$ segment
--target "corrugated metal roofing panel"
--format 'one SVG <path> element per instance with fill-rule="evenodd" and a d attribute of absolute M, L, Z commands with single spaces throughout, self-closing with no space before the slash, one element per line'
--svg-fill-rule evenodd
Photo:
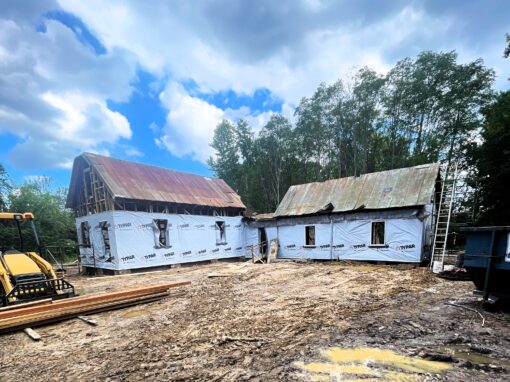
<path fill-rule="evenodd" d="M 356 177 L 343 178 L 294 186 L 290 187 L 273 216 L 292 216 L 316 214 L 330 202 L 333 206 L 332 212 L 345 212 L 360 209 L 370 210 L 416 206 L 428 204 L 432 198 L 439 171 L 439 163 L 423 165 L 367 174 Z"/>
<path fill-rule="evenodd" d="M 70 194 L 75 188 L 74 182 L 79 181 L 80 177 L 73 174 L 83 167 L 77 164 L 81 158 L 94 167 L 110 191 L 118 198 L 177 203 L 225 208 L 229 207 L 238 208 L 245 208 L 238 194 L 233 190 L 221 179 L 213 178 L 181 172 L 149 165 L 121 160 L 113 158 L 87 153 L 83 153 L 75 161 L 71 183 Z"/>

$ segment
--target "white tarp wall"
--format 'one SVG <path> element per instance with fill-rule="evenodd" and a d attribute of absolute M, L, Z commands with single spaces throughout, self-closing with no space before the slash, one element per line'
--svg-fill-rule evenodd
<path fill-rule="evenodd" d="M 331 259 L 331 223 L 323 224 L 316 223 L 318 224 L 312 224 L 288 226 L 284 226 L 278 227 L 278 231 L 280 242 L 280 248 L 279 257 L 286 258 L 311 259 L 319 259 L 326 260 Z M 315 226 L 315 246 L 305 246 L 305 226 L 310 225 Z"/>
<path fill-rule="evenodd" d="M 411 210 L 366 212 L 342 215 L 288 218 L 264 222 L 267 231 L 276 228 L 280 246 L 278 254 L 279 258 L 312 259 L 319 259 L 326 260 L 330 259 L 376 261 L 401 262 L 421 262 L 423 258 L 424 241 L 430 221 L 428 209 L 420 210 Z M 371 246 L 372 225 L 373 221 L 385 221 L 385 246 Z M 258 242 L 258 229 L 263 223 L 254 222 L 245 227 L 245 240 L 248 245 Z M 315 246 L 305 246 L 305 227 L 311 225 L 315 227 Z"/>
<path fill-rule="evenodd" d="M 385 220 L 385 246 L 371 246 L 371 234 L 372 220 L 358 220 L 346 221 L 333 224 L 333 258 L 343 260 L 368 260 L 402 262 L 421 262 L 423 222 L 416 218 L 408 218 L 406 219 L 389 219 Z"/>
<path fill-rule="evenodd" d="M 82 245 L 81 228 L 81 222 L 88 221 L 91 243 L 91 248 L 80 248 L 82 264 L 86 266 L 94 266 L 101 268 L 118 270 L 149 267 L 181 263 L 244 256 L 243 241 L 243 225 L 240 217 L 184 215 L 123 211 L 112 211 L 76 218 L 79 242 Z M 166 229 L 167 245 L 163 247 L 159 241 L 160 233 L 154 219 L 167 220 L 168 224 Z M 105 220 L 108 225 L 108 234 L 110 242 L 109 252 L 103 238 Z M 217 222 L 224 222 L 224 236 L 220 238 L 220 231 Z"/>

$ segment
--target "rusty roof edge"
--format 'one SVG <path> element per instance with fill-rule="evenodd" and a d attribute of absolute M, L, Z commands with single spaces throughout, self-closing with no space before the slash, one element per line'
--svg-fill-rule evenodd
<path fill-rule="evenodd" d="M 158 169 L 179 174 L 183 174 L 190 175 L 203 178 L 207 178 L 215 180 L 223 180 L 217 177 L 197 174 L 196 173 L 188 172 L 167 168 L 160 166 L 139 162 L 126 160 L 127 159 L 122 159 L 109 156 L 101 155 L 88 152 L 84 152 L 77 157 L 83 156 L 87 156 L 103 158 L 127 163 L 128 164 L 134 164 Z"/>

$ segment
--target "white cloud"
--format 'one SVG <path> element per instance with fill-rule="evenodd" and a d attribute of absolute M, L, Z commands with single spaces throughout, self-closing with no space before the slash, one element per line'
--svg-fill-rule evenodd
<path fill-rule="evenodd" d="M 278 42 L 280 30 L 277 25 L 271 26 L 276 37 L 267 36 L 267 55 L 263 48 L 252 61 L 240 57 L 256 47 L 237 42 L 244 37 L 253 40 L 254 36 L 270 33 L 262 25 L 246 33 L 242 19 L 233 21 L 238 29 L 220 41 L 218 29 L 225 20 L 215 19 L 208 6 L 185 6 L 152 1 L 150 8 L 138 2 L 109 2 L 95 1 L 85 3 L 71 0 L 60 3 L 63 8 L 79 15 L 98 36 L 108 49 L 120 48 L 133 52 L 144 68 L 162 76 L 167 73 L 170 80 L 160 95 L 160 101 L 168 111 L 166 124 L 161 135 L 155 140 L 156 144 L 178 156 L 188 155 L 203 162 L 213 153 L 210 144 L 215 126 L 224 118 L 245 119 L 257 129 L 269 119 L 271 112 L 256 113 L 246 108 L 223 110 L 189 94 L 178 82 L 193 81 L 203 93 L 213 93 L 231 89 L 241 94 L 251 94 L 260 87 L 270 89 L 273 95 L 284 101 L 283 112 L 290 120 L 294 119 L 292 105 L 296 105 L 303 96 L 310 95 L 321 82 L 331 82 L 351 74 L 354 66 L 367 65 L 379 71 L 387 71 L 391 65 L 384 58 L 384 51 L 398 47 L 404 41 L 422 36 L 427 40 L 435 37 L 430 31 L 444 31 L 450 25 L 445 18 L 433 18 L 423 12 L 407 7 L 368 23 L 362 23 L 363 15 L 351 20 L 343 17 L 343 22 L 332 21 L 311 25 L 307 16 L 311 8 L 318 19 L 325 18 L 329 12 L 325 3 L 314 1 L 304 2 L 304 12 L 296 16 L 304 19 L 303 27 L 298 26 L 296 32 L 300 38 L 284 37 Z M 283 26 L 292 29 L 291 20 L 282 17 Z M 226 13 L 229 5 L 222 4 Z"/>
<path fill-rule="evenodd" d="M 179 156 L 189 155 L 194 159 L 204 162 L 214 153 L 210 145 L 215 128 L 220 121 L 224 119 L 232 120 L 245 119 L 257 130 L 270 119 L 271 112 L 253 114 L 249 108 L 229 109 L 223 110 L 189 94 L 182 85 L 170 82 L 160 95 L 161 102 L 168 110 L 165 127 L 162 135 L 155 140 L 158 147 L 167 149 L 173 154 Z"/>
<path fill-rule="evenodd" d="M 159 126 L 154 122 L 151 122 L 148 127 L 149 127 L 149 129 L 154 133 L 152 134 L 157 134 L 160 130 Z"/>
<path fill-rule="evenodd" d="M 191 154 L 194 158 L 205 162 L 211 153 L 209 142 L 216 124 L 222 119 L 224 114 L 222 110 L 200 99 L 190 96 L 181 85 L 174 83 L 168 85 L 164 91 L 160 94 L 160 99 L 163 104 L 169 111 L 167 117 L 167 127 L 164 135 L 159 138 L 160 145 L 164 146 L 175 155 L 180 156 Z"/>
<path fill-rule="evenodd" d="M 42 94 L 43 99 L 55 108 L 61 111 L 61 116 L 54 120 L 55 126 L 52 132 L 55 138 L 59 138 L 68 142 L 89 147 L 94 147 L 98 141 L 102 142 L 113 143 L 121 138 L 130 139 L 132 134 L 129 123 L 125 117 L 119 113 L 112 111 L 107 107 L 105 102 L 90 96 L 86 96 L 78 92 L 59 95 L 49 92 Z"/>
<path fill-rule="evenodd" d="M 411 6 L 401 8 L 367 22 L 362 12 L 348 18 L 349 4 L 333 5 L 317 1 L 305 1 L 278 13 L 279 5 L 272 3 L 266 11 L 267 18 L 260 17 L 260 25 L 254 25 L 241 10 L 234 15 L 228 35 L 223 35 L 226 20 L 213 18 L 219 13 L 226 17 L 233 12 L 230 8 L 240 9 L 230 3 L 221 1 L 214 5 L 196 5 L 185 6 L 152 1 L 150 8 L 139 2 L 108 2 L 94 1 L 85 3 L 71 0 L 60 4 L 65 8 L 80 15 L 101 38 L 107 47 L 121 47 L 134 53 L 145 68 L 158 73 L 170 72 L 173 81 L 193 80 L 203 92 L 217 92 L 229 89 L 245 94 L 252 94 L 256 89 L 267 88 L 287 103 L 296 104 L 300 98 L 313 92 L 321 81 L 331 82 L 350 73 L 353 66 L 369 66 L 384 72 L 395 62 L 388 62 L 384 55 L 406 45 L 411 54 L 437 43 L 437 36 L 447 32 L 452 24 L 448 16 L 433 16 Z M 246 11 L 264 9 L 262 4 L 258 6 L 245 4 Z M 250 54 L 252 49 L 256 58 L 247 60 L 242 57 Z M 292 11 L 302 20 L 292 20 Z M 416 41 L 422 46 L 412 46 L 411 41 Z M 265 25 L 271 23 L 271 17 L 276 18 L 275 24 Z M 338 22 L 332 18 L 336 11 Z M 286 36 L 295 31 L 295 36 Z M 303 26 L 295 26 L 301 21 Z"/>
<path fill-rule="evenodd" d="M 131 130 L 127 119 L 117 112 L 113 112 L 107 107 L 106 100 L 126 101 L 132 90 L 130 83 L 135 77 L 136 61 L 133 55 L 122 49 L 114 48 L 106 54 L 98 56 L 88 47 L 79 42 L 72 31 L 57 21 L 45 20 L 46 32 L 37 32 L 34 19 L 25 19 L 23 15 L 15 13 L 16 17 L 4 19 L 0 15 L 0 134 L 7 132 L 17 136 L 20 141 L 7 155 L 14 167 L 32 169 L 37 168 L 70 167 L 75 156 L 83 151 L 107 153 L 119 140 L 131 138 Z"/>
<path fill-rule="evenodd" d="M 20 168 L 36 168 L 59 167 L 68 168 L 72 167 L 72 160 L 76 154 L 85 151 L 107 153 L 109 152 L 101 147 L 105 144 L 114 144 L 121 138 L 129 139 L 132 135 L 128 120 L 119 113 L 108 109 L 105 102 L 90 96 L 85 96 L 77 92 L 58 95 L 47 91 L 40 97 L 59 112 L 54 118 L 47 121 L 36 123 L 33 129 L 26 123 L 26 128 L 19 131 L 24 138 L 23 142 L 15 146 L 10 153 L 10 160 Z M 17 126 L 23 126 L 22 122 Z"/>
<path fill-rule="evenodd" d="M 126 149 L 124 151 L 125 155 L 129 156 L 130 157 L 142 157 L 145 155 L 141 151 L 134 147 L 133 147 L 129 146 L 131 147 L 126 147 Z"/>

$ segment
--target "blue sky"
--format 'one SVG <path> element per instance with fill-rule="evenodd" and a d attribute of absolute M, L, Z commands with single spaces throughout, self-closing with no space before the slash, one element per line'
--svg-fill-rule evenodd
<path fill-rule="evenodd" d="M 291 118 L 299 99 L 310 94 L 320 83 L 348 77 L 355 69 L 366 65 L 384 74 L 398 59 L 426 50 L 457 50 L 461 62 L 482 58 L 499 75 L 495 87 L 508 90 L 510 61 L 502 58 L 505 32 L 510 32 L 510 4 L 506 1 L 336 1 L 304 0 L 242 2 L 231 0 L 213 0 L 201 2 L 173 1 L 134 1 L 23 0 L 1 2 L 0 7 L 0 160 L 16 183 L 39 176 L 51 176 L 54 187 L 68 186 L 72 159 L 81 152 L 88 151 L 210 176 L 206 161 L 213 153 L 209 145 L 214 127 L 222 119 L 246 119 L 254 129 L 260 128 L 274 111 Z"/>

